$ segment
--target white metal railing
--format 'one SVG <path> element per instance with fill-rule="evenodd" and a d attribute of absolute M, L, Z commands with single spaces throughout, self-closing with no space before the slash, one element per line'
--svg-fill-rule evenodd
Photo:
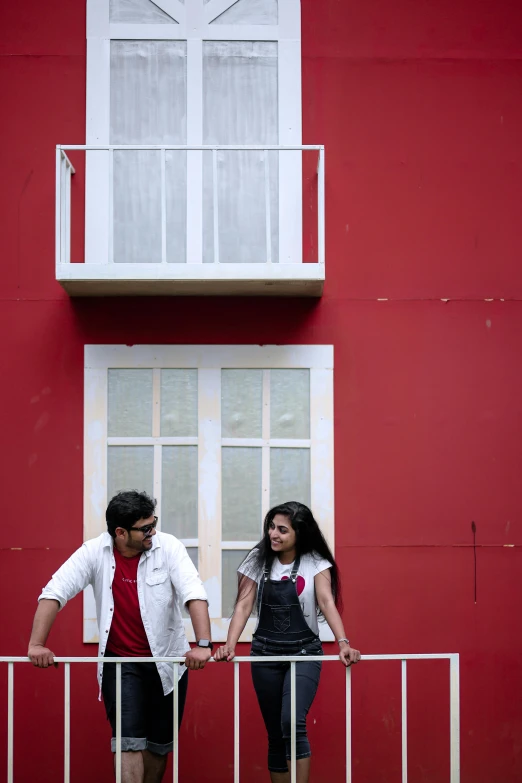
<path fill-rule="evenodd" d="M 450 730 L 450 783 L 460 783 L 460 707 L 459 684 L 459 655 L 455 653 L 440 654 L 362 655 L 361 661 L 401 661 L 402 767 L 402 783 L 407 783 L 408 778 L 407 757 L 407 660 L 449 660 Z M 234 661 L 234 783 L 240 782 L 240 716 L 239 701 L 240 665 L 249 662 L 291 662 L 291 783 L 296 782 L 296 713 L 295 684 L 296 664 L 305 661 L 339 662 L 338 656 L 277 657 L 257 657 L 237 656 Z M 121 783 L 121 664 L 127 662 L 140 663 L 163 662 L 173 665 L 174 685 L 173 708 L 174 715 L 173 783 L 179 782 L 178 706 L 178 668 L 185 658 L 156 658 L 111 658 L 110 663 L 116 663 L 116 783 Z M 76 663 L 90 663 L 107 662 L 106 658 L 88 657 L 55 657 L 55 663 L 64 663 L 64 783 L 70 783 L 70 665 Z M 13 783 L 14 767 L 13 742 L 14 696 L 14 663 L 30 663 L 27 657 L 0 657 L 0 663 L 7 663 L 8 675 L 7 783 Z M 345 692 L 346 738 L 346 783 L 352 783 L 351 710 L 351 668 L 347 668 Z"/>
<path fill-rule="evenodd" d="M 71 263 L 71 178 L 75 171 L 74 167 L 63 149 L 56 148 L 56 196 L 55 219 L 55 250 L 57 263 Z"/>
<path fill-rule="evenodd" d="M 161 264 L 167 264 L 167 194 L 166 151 L 212 152 L 212 188 L 214 264 L 220 263 L 219 229 L 218 168 L 218 151 L 257 151 L 263 153 L 266 251 L 266 264 L 273 264 L 270 189 L 270 171 L 269 152 L 290 153 L 312 151 L 317 151 L 317 264 L 325 264 L 325 154 L 323 145 L 280 146 L 274 145 L 202 145 L 198 146 L 182 145 L 56 145 L 56 264 L 71 263 L 70 243 L 71 223 L 71 175 L 76 172 L 65 151 L 108 152 L 107 174 L 108 182 L 108 263 L 114 263 L 114 151 L 158 151 L 161 163 Z"/>

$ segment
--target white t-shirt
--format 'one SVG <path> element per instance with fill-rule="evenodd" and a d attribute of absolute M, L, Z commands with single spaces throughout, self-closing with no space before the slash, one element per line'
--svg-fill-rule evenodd
<path fill-rule="evenodd" d="M 314 577 L 329 568 L 333 565 L 314 552 L 303 555 L 300 560 L 296 583 L 297 591 L 302 611 L 308 625 L 314 633 L 319 634 Z M 270 578 L 275 581 L 289 579 L 294 563 L 282 564 L 276 556 L 271 571 Z M 249 577 L 249 564 L 252 553 L 237 571 Z M 262 578 L 262 574 L 258 581 L 258 585 Z"/>

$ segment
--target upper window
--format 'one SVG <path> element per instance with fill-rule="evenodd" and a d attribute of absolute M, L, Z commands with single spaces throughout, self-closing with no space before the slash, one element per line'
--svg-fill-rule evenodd
<path fill-rule="evenodd" d="M 311 506 L 333 547 L 333 352 L 330 346 L 86 346 L 85 359 L 85 538 L 96 536 L 105 529 L 104 513 L 107 501 L 118 490 L 128 488 L 144 489 L 158 499 L 159 528 L 181 539 L 198 568 L 207 589 L 214 641 L 225 640 L 236 591 L 236 566 L 261 537 L 263 518 L 271 506 L 293 499 Z M 86 595 L 84 641 L 97 639 L 91 596 Z M 242 639 L 249 639 L 253 627 L 250 621 Z"/>
<path fill-rule="evenodd" d="M 302 152 L 266 150 L 262 147 L 301 145 L 300 1 L 294 0 L 87 0 L 88 13 L 87 88 L 87 145 L 164 145 L 195 146 L 258 145 L 259 150 L 147 150 L 119 149 L 110 155 L 106 150 L 88 151 L 86 186 L 86 263 L 99 263 L 104 257 L 114 264 L 195 263 L 296 263 L 302 261 Z"/>

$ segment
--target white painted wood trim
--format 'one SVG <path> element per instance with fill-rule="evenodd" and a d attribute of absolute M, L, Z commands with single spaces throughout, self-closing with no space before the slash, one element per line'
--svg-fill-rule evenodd
<path fill-rule="evenodd" d="M 203 260 L 203 151 L 187 151 L 187 226 L 186 259 L 188 264 L 202 264 Z M 187 144 L 202 145 L 203 139 L 203 53 L 202 40 L 197 38 L 190 38 L 187 42 Z M 194 8 L 189 5 L 189 27 L 198 26 L 200 22 Z"/>
<path fill-rule="evenodd" d="M 178 369 L 191 368 L 220 369 L 224 367 L 254 369 L 262 369 L 279 368 L 333 370 L 333 345 L 284 345 L 280 346 L 266 345 L 118 345 L 85 345 L 85 365 L 87 369 L 152 368 Z"/>
<path fill-rule="evenodd" d="M 264 369 L 262 383 L 262 437 L 261 441 L 262 449 L 262 488 L 261 504 L 262 518 L 263 522 L 270 508 L 270 401 L 270 369 Z"/>
<path fill-rule="evenodd" d="M 334 549 L 335 539 L 334 504 L 334 433 L 333 418 L 334 414 L 333 395 L 333 370 L 313 368 L 310 372 L 310 411 L 311 433 L 311 505 L 315 516 L 331 548 Z"/>
<path fill-rule="evenodd" d="M 178 0 L 150 0 L 156 6 L 179 24 L 184 24 L 186 15 L 185 5 Z M 190 0 L 188 0 L 189 4 Z"/>
<path fill-rule="evenodd" d="M 204 7 L 204 20 L 205 24 L 210 24 L 227 10 L 238 2 L 240 0 L 210 0 Z"/>
<path fill-rule="evenodd" d="M 284 448 L 306 448 L 310 447 L 311 443 L 310 439 L 303 439 L 247 438 L 222 438 L 222 446 L 235 447 L 261 447 Z"/>
<path fill-rule="evenodd" d="M 107 451 L 106 447 L 107 429 L 107 369 L 85 369 L 84 387 L 84 540 L 96 537 L 106 530 L 105 513 L 107 502 Z M 98 638 L 95 603 L 92 589 L 84 590 L 83 599 L 84 607 L 83 642 L 97 642 Z"/>
<path fill-rule="evenodd" d="M 279 24 L 280 36 L 278 48 L 278 95 L 279 145 L 300 145 L 302 141 L 302 100 L 301 77 L 301 12 L 299 0 L 279 0 Z M 286 153 L 279 156 L 279 263 L 302 263 L 302 154 Z"/>
<path fill-rule="evenodd" d="M 198 446 L 198 437 L 173 437 L 169 436 L 147 437 L 118 437 L 112 436 L 107 439 L 107 446 L 126 446 L 130 445 L 139 446 L 153 446 L 157 443 L 162 446 Z"/>
<path fill-rule="evenodd" d="M 86 35 L 88 40 L 94 38 L 109 38 L 109 4 L 108 0 L 87 0 L 86 17 Z"/>
<path fill-rule="evenodd" d="M 87 150 L 86 156 L 85 211 L 85 264 L 108 263 L 109 227 L 109 156 L 108 152 Z M 87 145 L 108 144 L 110 140 L 110 42 L 108 38 L 90 37 L 87 41 L 87 84 L 86 141 Z M 99 5 L 101 0 L 92 0 L 93 6 Z M 94 13 L 93 25 L 99 15 Z"/>
<path fill-rule="evenodd" d="M 198 375 L 198 410 L 199 432 L 198 467 L 198 509 L 199 571 L 209 599 L 210 618 L 221 617 L 221 504 L 221 368 L 200 368 Z"/>

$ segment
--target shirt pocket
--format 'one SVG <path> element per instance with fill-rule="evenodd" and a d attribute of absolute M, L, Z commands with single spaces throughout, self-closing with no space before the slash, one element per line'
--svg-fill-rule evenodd
<path fill-rule="evenodd" d="M 145 580 L 148 588 L 147 592 L 149 597 L 154 601 L 163 605 L 169 602 L 173 593 L 167 571 L 162 570 L 160 571 L 155 571 L 148 575 Z"/>

